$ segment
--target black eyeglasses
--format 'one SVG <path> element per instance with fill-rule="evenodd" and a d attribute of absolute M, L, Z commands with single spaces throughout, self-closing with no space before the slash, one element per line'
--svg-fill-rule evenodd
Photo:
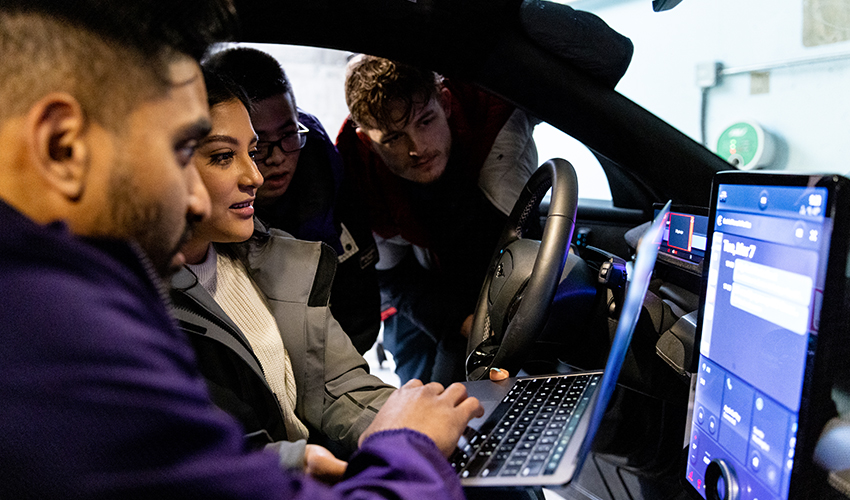
<path fill-rule="evenodd" d="M 266 142 L 258 142 L 256 146 L 257 150 L 253 159 L 258 162 L 263 162 L 273 154 L 273 148 L 278 147 L 283 153 L 289 153 L 297 151 L 303 148 L 306 142 L 307 137 L 306 135 L 310 130 L 301 123 L 297 123 L 297 131 L 286 134 L 276 141 Z"/>

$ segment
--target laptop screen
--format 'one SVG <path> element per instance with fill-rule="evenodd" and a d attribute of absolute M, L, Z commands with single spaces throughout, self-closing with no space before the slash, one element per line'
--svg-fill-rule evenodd
<path fill-rule="evenodd" d="M 686 479 L 705 498 L 705 472 L 712 460 L 720 459 L 733 470 L 744 498 L 772 499 L 787 498 L 794 460 L 803 385 L 810 345 L 817 337 L 833 219 L 827 218 L 828 188 L 810 185 L 741 184 L 724 182 L 720 175 L 714 188 L 707 274 L 696 385 Z"/>
<path fill-rule="evenodd" d="M 611 399 L 634 332 L 637 326 L 644 301 L 652 276 L 663 234 L 668 222 L 672 202 L 668 201 L 666 205 L 657 213 L 652 223 L 642 236 L 636 250 L 636 255 L 617 326 L 602 378 L 593 403 L 586 434 L 579 451 L 578 470 L 583 464 L 583 460 L 590 455 L 594 438 L 602 423 L 606 409 Z"/>

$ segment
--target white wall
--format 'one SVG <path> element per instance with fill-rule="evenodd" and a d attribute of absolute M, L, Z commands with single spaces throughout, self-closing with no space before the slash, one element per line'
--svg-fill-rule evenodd
<path fill-rule="evenodd" d="M 697 63 L 717 61 L 728 67 L 739 67 L 834 54 L 849 56 L 839 61 L 770 70 L 769 93 L 750 95 L 750 74 L 724 77 L 718 86 L 708 91 L 707 143 L 713 151 L 719 136 L 726 127 L 742 119 L 754 119 L 784 142 L 778 150 L 774 169 L 850 173 L 850 40 L 807 48 L 803 43 L 803 13 L 806 0 L 686 0 L 670 11 L 654 13 L 649 0 L 577 0 L 569 3 L 574 8 L 594 12 L 615 29 L 632 39 L 636 47 L 633 61 L 617 90 L 700 142 L 700 90 L 695 81 Z M 837 29 L 850 30 L 846 23 Z"/>

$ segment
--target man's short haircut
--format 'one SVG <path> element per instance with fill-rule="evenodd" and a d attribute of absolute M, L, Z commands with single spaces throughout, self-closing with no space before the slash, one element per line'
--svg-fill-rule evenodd
<path fill-rule="evenodd" d="M 218 74 L 226 76 L 239 85 L 246 91 L 251 102 L 255 103 L 271 97 L 292 92 L 291 85 L 282 67 L 274 57 L 263 51 L 246 47 L 235 47 L 215 53 L 204 61 L 204 67 L 209 69 Z"/>
<path fill-rule="evenodd" d="M 0 121 L 25 113 L 38 99 L 51 92 L 67 92 L 78 100 L 87 116 L 105 126 L 112 128 L 119 126 L 132 108 L 142 101 L 162 94 L 171 85 L 170 64 L 182 55 L 200 60 L 212 42 L 228 39 L 235 25 L 235 11 L 231 0 L 138 0 L 126 1 L 104 0 L 2 0 L 0 6 Z"/>
<path fill-rule="evenodd" d="M 436 97 L 442 86 L 442 80 L 439 75 L 431 71 L 379 57 L 367 55 L 359 55 L 348 64 L 345 85 L 345 98 L 353 121 L 359 125 L 372 128 L 389 126 L 408 123 L 416 109 L 428 103 L 431 99 Z M 395 119 L 391 114 L 390 104 L 402 103 L 403 114 L 400 119 Z"/>

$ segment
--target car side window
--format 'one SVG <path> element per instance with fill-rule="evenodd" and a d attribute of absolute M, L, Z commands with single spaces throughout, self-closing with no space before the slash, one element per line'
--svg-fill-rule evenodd
<path fill-rule="evenodd" d="M 244 44 L 222 45 L 221 49 L 236 45 L 251 47 L 268 52 L 278 59 L 284 67 L 298 97 L 298 106 L 317 116 L 332 136 L 348 114 L 342 90 L 345 68 L 350 53 L 328 49 L 272 44 Z M 580 142 L 549 124 L 542 122 L 535 127 L 533 136 L 537 147 L 539 164 L 553 157 L 565 158 L 574 166 L 579 180 L 579 203 L 612 205 L 612 197 L 607 178 L 599 162 L 590 150 Z"/>
<path fill-rule="evenodd" d="M 536 125 L 533 136 L 537 147 L 539 161 L 541 164 L 549 159 L 558 157 L 569 161 L 574 167 L 579 183 L 579 203 L 590 203 L 597 204 L 603 202 L 612 203 L 612 196 L 606 175 L 599 162 L 592 152 L 582 143 L 546 122 Z"/>

